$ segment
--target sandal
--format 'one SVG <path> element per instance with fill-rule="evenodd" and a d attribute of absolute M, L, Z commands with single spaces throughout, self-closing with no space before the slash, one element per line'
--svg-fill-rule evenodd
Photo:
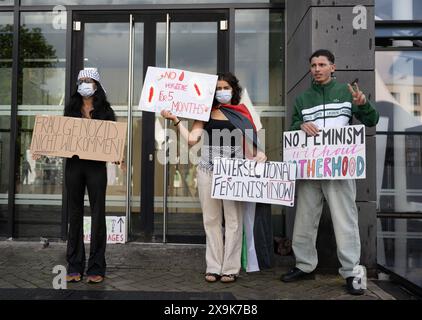
<path fill-rule="evenodd" d="M 104 277 L 100 275 L 89 275 L 87 279 L 87 282 L 90 283 L 99 283 L 103 281 L 104 279 Z"/>
<path fill-rule="evenodd" d="M 211 283 L 213 282 L 217 282 L 220 278 L 221 276 L 219 274 L 213 273 L 206 273 L 205 275 L 205 279 L 206 281 Z"/>
<path fill-rule="evenodd" d="M 238 276 L 235 274 L 223 274 L 221 277 L 220 281 L 224 283 L 228 283 L 235 282 Z"/>
<path fill-rule="evenodd" d="M 80 282 L 81 280 L 81 274 L 79 273 L 71 273 L 66 275 L 66 282 L 71 283 L 76 282 Z"/>

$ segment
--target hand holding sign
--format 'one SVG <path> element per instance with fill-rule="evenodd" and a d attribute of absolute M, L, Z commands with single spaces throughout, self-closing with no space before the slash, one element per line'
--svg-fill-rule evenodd
<path fill-rule="evenodd" d="M 366 104 L 366 97 L 363 93 L 359 88 L 357 82 L 354 82 L 355 88 L 350 84 L 348 84 L 348 86 L 349 90 L 353 97 L 353 104 L 360 106 Z"/>
<path fill-rule="evenodd" d="M 258 151 L 256 156 L 252 159 L 255 161 L 260 162 L 265 162 L 267 159 L 267 157 L 264 152 L 260 151 Z"/>
<path fill-rule="evenodd" d="M 167 110 L 162 110 L 161 112 L 161 116 L 162 116 L 167 119 L 172 120 L 174 122 L 178 121 L 177 120 L 177 116 L 173 114 L 172 113 L 171 111 Z"/>
<path fill-rule="evenodd" d="M 301 130 L 305 132 L 308 136 L 314 136 L 318 135 L 319 131 L 319 128 L 312 122 L 306 122 L 302 124 L 301 123 L 301 127 L 300 125 Z"/>
<path fill-rule="evenodd" d="M 365 166 L 366 168 L 365 126 L 361 125 L 321 129 L 321 134 L 314 136 L 307 136 L 302 130 L 292 131 L 285 131 L 283 139 L 283 161 L 297 164 L 297 179 L 324 179 L 328 180 L 343 179 L 364 179 L 366 176 Z"/>
<path fill-rule="evenodd" d="M 42 156 L 43 155 L 37 154 L 32 154 L 32 159 L 36 161 L 37 160 L 39 160 Z"/>

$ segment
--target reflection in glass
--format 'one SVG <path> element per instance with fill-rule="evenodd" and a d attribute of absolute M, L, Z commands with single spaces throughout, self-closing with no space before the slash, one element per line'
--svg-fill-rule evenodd
<path fill-rule="evenodd" d="M 422 2 L 419 0 L 375 0 L 375 14 L 377 20 L 417 20 L 422 18 Z"/>
<path fill-rule="evenodd" d="M 6 235 L 7 220 L 8 214 L 8 194 L 9 170 L 10 128 L 11 100 L 12 68 L 12 54 L 13 32 L 13 13 L 5 12 L 0 14 L 0 236 Z"/>
<path fill-rule="evenodd" d="M 394 131 L 403 131 L 408 127 L 412 127 L 421 123 L 421 117 L 414 117 L 414 114 L 419 114 L 422 110 L 420 102 L 420 98 L 422 91 L 422 51 L 378 51 L 376 55 L 377 86 L 380 90 L 380 94 L 377 94 L 377 102 L 388 101 L 395 103 L 395 116 L 407 121 L 395 121 L 391 129 Z"/>
<path fill-rule="evenodd" d="M 394 25 L 385 25 L 377 26 L 377 27 L 375 31 L 375 37 L 419 37 L 422 33 L 422 29 L 420 25 L 402 26 L 401 24 L 399 28 L 398 26 L 393 24 Z M 414 42 L 415 46 L 419 47 L 419 43 L 417 39 Z"/>
<path fill-rule="evenodd" d="M 380 120 L 377 126 L 377 170 L 378 210 L 384 212 L 422 212 L 422 163 L 421 159 L 422 149 L 421 141 L 422 135 L 422 124 L 420 100 L 420 95 L 422 91 L 422 52 L 404 51 L 383 51 L 376 53 L 376 98 L 377 108 L 380 113 Z"/>
<path fill-rule="evenodd" d="M 16 232 L 19 237 L 30 237 L 37 236 L 60 237 L 62 185 L 62 167 L 63 159 L 42 157 L 40 160 L 34 161 L 29 152 L 35 115 L 40 114 L 63 114 L 65 90 L 65 40 L 66 30 L 55 28 L 53 23 L 54 13 L 22 13 L 20 31 L 20 51 L 18 101 L 18 121 L 16 191 Z"/>
<path fill-rule="evenodd" d="M 284 117 L 285 108 L 284 103 L 284 48 L 282 44 L 284 43 L 284 20 L 282 12 L 266 10 L 236 10 L 235 61 L 235 73 L 238 78 L 244 90 L 244 94 L 248 95 L 257 112 L 263 116 L 272 117 L 263 126 L 266 131 L 265 137 L 266 141 L 266 151 L 268 158 L 275 161 L 280 159 L 280 144 L 283 127 L 282 123 L 271 123 L 274 121 L 278 122 L 277 117 Z"/>
<path fill-rule="evenodd" d="M 141 117 L 142 113 L 138 110 L 138 106 L 142 90 L 143 82 L 144 54 L 144 43 L 145 39 L 144 30 L 144 23 L 138 22 L 135 23 L 134 36 L 134 68 L 133 77 L 134 75 L 133 84 L 133 99 L 132 103 L 134 107 L 133 108 L 134 115 L 137 117 Z"/>
<path fill-rule="evenodd" d="M 422 247 L 422 219 L 378 218 L 377 255 L 377 263 L 422 288 L 422 252 L 420 248 Z"/>
<path fill-rule="evenodd" d="M 261 142 L 265 141 L 265 150 L 269 161 L 281 161 L 281 139 L 284 129 L 285 108 L 284 103 L 285 94 L 284 89 L 284 57 L 285 53 L 284 42 L 284 11 L 262 10 L 236 10 L 235 24 L 235 73 L 244 89 L 242 100 L 250 107 L 253 107 L 258 114 L 265 132 L 261 132 Z M 273 214 L 273 226 L 279 225 L 277 232 L 284 229 L 280 224 L 283 218 L 281 214 L 282 210 L 280 206 L 272 206 Z M 250 100 L 250 106 L 245 102 Z"/>
<path fill-rule="evenodd" d="M 144 40 L 144 23 L 136 23 L 135 28 L 134 51 L 133 94 L 132 123 L 133 127 L 132 132 L 132 177 L 131 181 L 132 185 L 132 197 L 131 201 L 132 205 L 131 210 L 131 222 L 130 231 L 132 239 L 136 239 L 136 237 L 139 233 L 140 229 L 140 215 L 141 179 L 141 168 L 142 154 L 141 150 L 142 144 L 142 113 L 138 109 L 138 105 L 142 90 L 143 82 L 143 76 Z"/>
<path fill-rule="evenodd" d="M 377 174 L 378 186 L 377 190 L 378 194 L 378 210 L 382 212 L 418 212 L 422 213 L 422 131 L 414 134 L 396 134 L 392 133 L 386 134 L 377 133 L 377 166 L 379 166 Z"/>
<path fill-rule="evenodd" d="M 190 164 L 169 164 L 168 195 L 168 202 L 167 233 L 168 241 L 172 241 L 196 243 L 202 243 L 204 239 L 204 233 L 202 221 L 201 209 L 197 192 L 196 179 L 196 165 Z M 217 42 L 218 22 L 214 22 L 172 22 L 170 32 L 170 67 L 209 74 L 217 74 Z M 161 238 L 163 230 L 162 220 L 163 204 L 163 165 L 156 160 L 155 167 L 155 195 L 156 199 L 154 225 L 155 235 Z M 156 66 L 165 67 L 165 23 L 157 23 L 157 39 Z M 157 150 L 162 150 L 164 121 L 159 115 L 156 119 L 156 142 Z M 180 143 L 180 136 L 174 141 L 169 142 L 174 146 Z M 193 123 L 192 119 L 189 123 L 190 128 Z M 179 237 L 176 241 L 174 236 Z M 179 152 L 183 152 L 181 147 Z"/>
<path fill-rule="evenodd" d="M 0 6 L 12 5 L 14 4 L 14 0 L 4 0 L 0 1 Z"/>
<path fill-rule="evenodd" d="M 128 79 L 129 31 L 129 23 L 86 23 L 84 37 L 84 68 L 90 67 L 97 68 L 101 76 L 101 81 L 104 87 L 107 92 L 107 96 L 114 110 L 127 110 Z"/>
<path fill-rule="evenodd" d="M 117 122 L 127 122 L 128 94 L 128 67 L 129 45 L 129 23 L 86 23 L 84 37 L 84 68 L 97 68 L 101 77 L 101 82 L 105 89 L 109 100 L 117 116 Z M 126 193 L 126 172 L 119 167 L 111 163 L 107 163 L 107 175 L 108 181 L 106 199 L 106 215 L 126 215 L 125 205 Z M 143 32 L 143 30 L 136 30 Z"/>
<path fill-rule="evenodd" d="M 170 67 L 180 69 L 211 74 L 216 74 L 217 70 L 217 22 L 172 22 L 170 25 Z M 157 23 L 157 66 L 161 67 L 165 67 L 165 43 L 166 23 Z"/>

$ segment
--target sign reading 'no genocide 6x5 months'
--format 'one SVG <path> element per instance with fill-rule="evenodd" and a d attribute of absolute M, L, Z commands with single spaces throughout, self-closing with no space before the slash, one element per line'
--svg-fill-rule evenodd
<path fill-rule="evenodd" d="M 317 136 L 308 136 L 302 130 L 285 132 L 283 138 L 284 154 L 283 161 L 297 164 L 297 179 L 322 179 L 326 180 L 349 179 L 364 179 L 366 176 L 366 167 L 365 126 L 360 125 L 350 126 L 331 128 L 326 128 L 320 131 Z"/>
<path fill-rule="evenodd" d="M 208 74 L 198 73 L 175 69 L 148 67 L 139 104 L 139 109 L 145 111 L 160 113 L 163 109 L 171 111 L 175 115 L 180 117 L 205 121 L 209 120 L 211 109 L 217 82 L 217 76 Z"/>
<path fill-rule="evenodd" d="M 218 158 L 214 158 L 213 176 L 213 180 L 211 192 L 211 197 L 219 199 L 253 202 L 266 203 L 290 206 L 294 206 L 295 184 L 295 179 L 296 165 L 283 162 L 270 162 L 260 163 L 246 159 L 230 158 Z"/>

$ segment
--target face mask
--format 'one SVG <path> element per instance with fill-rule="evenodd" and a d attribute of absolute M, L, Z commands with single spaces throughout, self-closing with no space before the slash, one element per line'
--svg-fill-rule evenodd
<path fill-rule="evenodd" d="M 78 86 L 78 92 L 81 96 L 85 97 L 89 97 L 93 95 L 95 93 L 96 89 L 94 89 L 93 83 L 83 83 Z"/>
<path fill-rule="evenodd" d="M 217 91 L 216 92 L 216 96 L 215 96 L 217 101 L 223 104 L 227 104 L 231 102 L 232 96 L 232 91 L 230 90 L 219 90 Z"/>

